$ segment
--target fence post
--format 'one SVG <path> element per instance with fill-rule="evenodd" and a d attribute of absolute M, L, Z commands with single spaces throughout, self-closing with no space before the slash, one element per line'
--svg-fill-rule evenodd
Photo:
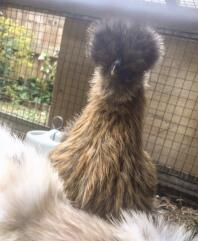
<path fill-rule="evenodd" d="M 86 103 L 86 95 L 89 77 L 93 69 L 89 59 L 85 55 L 86 34 L 86 30 L 91 21 L 74 18 L 66 18 L 65 21 L 62 39 L 60 49 L 59 57 L 58 59 L 56 76 L 54 85 L 52 103 L 49 118 L 48 125 L 51 126 L 51 122 L 54 116 L 58 115 L 62 116 L 65 121 L 71 118 L 74 114 L 79 112 L 84 104 Z"/>

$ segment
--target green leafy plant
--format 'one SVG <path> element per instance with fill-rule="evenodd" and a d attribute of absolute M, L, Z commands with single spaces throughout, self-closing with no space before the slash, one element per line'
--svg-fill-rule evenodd
<path fill-rule="evenodd" d="M 26 28 L 22 26 L 17 24 L 16 22 L 9 18 L 2 16 L 0 16 L 0 74 L 1 78 L 5 77 L 10 79 L 10 78 L 14 76 L 15 77 L 17 76 L 18 70 L 21 66 L 25 65 L 30 67 L 31 65 L 31 53 L 30 49 L 31 39 L 31 32 L 26 29 Z"/>
<path fill-rule="evenodd" d="M 58 51 L 54 56 L 50 56 L 46 53 L 41 53 L 37 60 L 41 62 L 40 74 L 39 77 L 31 77 L 21 76 L 17 73 L 20 73 L 19 69 L 22 66 L 31 67 L 35 54 L 32 53 L 31 48 L 31 33 L 24 27 L 19 25 L 15 22 L 9 18 L 3 17 L 5 16 L 0 16 L 0 100 L 7 101 L 14 101 L 19 104 L 23 104 L 26 102 L 31 102 L 39 104 L 46 104 L 50 105 L 52 96 L 53 85 L 55 76 L 57 61 L 57 57 Z"/>
<path fill-rule="evenodd" d="M 8 100 L 14 101 L 19 104 L 24 104 L 24 102 L 31 102 L 39 104 L 46 104 L 50 105 L 52 96 L 53 86 L 56 70 L 57 61 L 55 57 L 51 58 L 46 53 L 45 55 L 41 54 L 44 56 L 42 60 L 41 59 L 39 60 L 43 62 L 42 63 L 40 70 L 42 74 L 42 77 L 38 78 L 39 77 L 33 77 L 26 79 L 25 79 L 21 77 L 14 81 L 8 81 L 8 80 L 0 82 L 0 89 L 4 95 L 2 95 L 5 100 L 5 96 Z"/>
<path fill-rule="evenodd" d="M 41 54 L 38 59 L 38 60 L 42 61 L 42 64 L 40 70 L 42 73 L 42 78 L 38 78 L 38 80 L 41 90 L 41 94 L 36 100 L 37 103 L 46 103 L 50 104 L 51 102 L 53 87 L 56 72 L 57 62 L 58 51 L 52 56 L 50 56 L 46 53 L 41 53 Z"/>
<path fill-rule="evenodd" d="M 11 100 L 17 98 L 17 94 L 14 90 L 18 83 L 15 79 L 19 79 L 19 68 L 24 65 L 31 68 L 32 62 L 32 58 L 31 60 L 32 55 L 30 47 L 31 41 L 31 36 L 30 32 L 26 28 L 22 26 L 17 24 L 16 22 L 11 19 L 1 15 L 0 18 L 0 98 L 4 100 Z"/>

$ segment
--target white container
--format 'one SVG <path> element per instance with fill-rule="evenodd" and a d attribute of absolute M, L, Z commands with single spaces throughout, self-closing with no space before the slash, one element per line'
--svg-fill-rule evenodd
<path fill-rule="evenodd" d="M 62 134 L 59 130 L 55 129 L 53 129 L 49 131 L 37 130 L 27 132 L 25 139 L 25 142 L 32 145 L 33 146 L 40 152 L 46 155 L 48 155 L 51 150 L 60 143 L 61 138 Z"/>

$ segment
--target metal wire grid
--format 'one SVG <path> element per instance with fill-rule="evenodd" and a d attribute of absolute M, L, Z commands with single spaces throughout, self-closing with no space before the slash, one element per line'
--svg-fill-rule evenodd
<path fill-rule="evenodd" d="M 12 7 L 5 7 L 4 5 L 3 12 L 4 12 L 6 17 L 8 17 L 12 19 L 17 23 L 26 28 L 27 32 L 30 31 L 31 33 L 32 41 L 31 45 L 33 51 L 40 53 L 42 51 L 46 51 L 51 54 L 55 53 L 60 48 L 60 44 L 62 35 L 62 29 L 64 24 L 65 18 L 61 16 L 54 15 L 46 11 L 32 11 L 32 9 L 24 8 L 20 8 L 20 9 Z"/>
<path fill-rule="evenodd" d="M 146 149 L 151 153 L 154 158 L 161 166 L 165 166 L 181 173 L 185 173 L 194 176 L 198 176 L 198 118 L 198 101 L 198 68 L 197 64 L 198 60 L 197 56 L 198 52 L 198 41 L 185 38 L 170 36 L 166 36 L 166 55 L 162 64 L 152 71 L 150 79 L 151 89 L 148 91 L 149 105 L 145 128 L 145 139 Z M 190 33 L 188 38 L 191 38 Z"/>
<path fill-rule="evenodd" d="M 86 94 L 88 87 L 88 82 L 93 72 L 93 65 L 88 58 L 85 57 L 86 41 L 86 30 L 90 23 L 90 20 L 85 20 L 73 18 L 68 20 L 65 24 L 65 28 L 63 34 L 63 38 L 57 71 L 56 81 L 56 85 L 54 88 L 54 92 L 50 119 L 57 115 L 61 115 L 67 120 L 73 117 L 74 113 L 78 113 L 85 104 L 86 102 Z"/>
<path fill-rule="evenodd" d="M 25 64 L 19 59 L 16 64 L 17 64 L 17 71 L 9 74 L 9 76 L 4 75 L 0 77 L 1 80 L 14 81 L 18 78 L 22 76 L 27 79 L 32 77 L 36 78 L 38 77 L 43 82 L 43 74 L 41 71 L 42 61 L 42 55 L 46 54 L 52 58 L 57 61 L 62 35 L 63 28 L 65 20 L 65 17 L 54 15 L 46 11 L 37 12 L 29 9 L 18 8 L 10 7 L 6 5 L 3 5 L 0 10 L 3 13 L 1 17 L 4 16 L 6 22 L 6 19 L 12 19 L 16 26 L 12 24 L 12 28 L 14 26 L 14 31 L 18 31 L 17 27 L 22 26 L 26 30 L 27 36 L 31 38 L 31 51 L 34 56 L 33 58 L 32 65 Z M 0 101 L 0 119 L 11 119 L 15 117 L 25 120 L 29 123 L 27 126 L 31 127 L 30 123 L 35 123 L 43 126 L 47 125 L 50 107 L 47 105 L 42 105 L 43 108 L 40 111 L 41 105 L 35 103 L 31 103 L 27 106 L 17 104 L 13 102 Z M 41 60 L 39 60 L 39 55 L 41 55 Z M 16 126 L 16 122 L 14 125 Z"/>

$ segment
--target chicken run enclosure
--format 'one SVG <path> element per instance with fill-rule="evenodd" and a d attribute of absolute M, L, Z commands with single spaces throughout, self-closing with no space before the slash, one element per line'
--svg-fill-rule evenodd
<path fill-rule="evenodd" d="M 107 6 L 103 0 L 98 6 L 88 1 L 83 1 L 74 3 L 67 1 L 43 0 L 39 2 L 23 0 L 0 1 L 0 117 L 0 123 L 8 125 L 17 133 L 23 136 L 29 130 L 51 128 L 51 121 L 54 116 L 60 115 L 66 121 L 72 118 L 86 103 L 88 81 L 93 72 L 93 66 L 90 59 L 85 56 L 86 29 L 93 20 L 109 16 L 125 16 L 147 22 L 157 28 L 164 38 L 165 46 L 165 55 L 161 63 L 156 66 L 149 75 L 149 82 L 150 86 L 147 91 L 147 109 L 145 119 L 144 138 L 145 148 L 156 162 L 158 166 L 160 182 L 161 186 L 185 194 L 195 200 L 198 196 L 197 192 L 198 186 L 198 0 L 165 1 L 161 0 L 151 1 L 153 0 L 139 1 L 128 0 L 120 7 L 120 1 L 110 1 Z"/>

